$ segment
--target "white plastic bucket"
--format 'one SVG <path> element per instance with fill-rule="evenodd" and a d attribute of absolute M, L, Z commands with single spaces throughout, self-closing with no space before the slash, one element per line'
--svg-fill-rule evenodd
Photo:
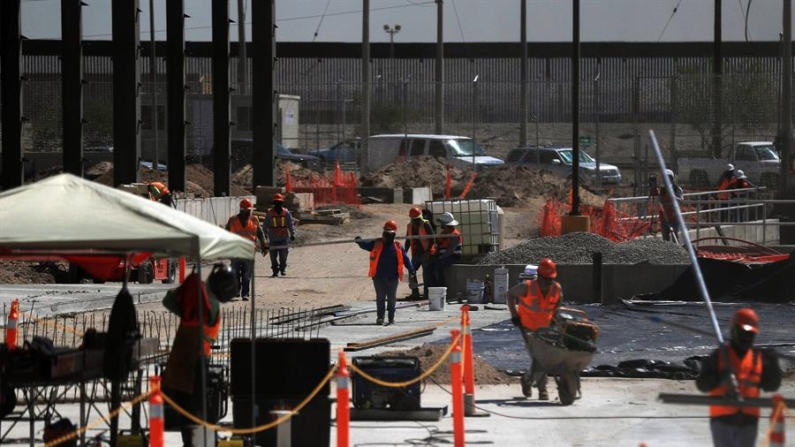
<path fill-rule="evenodd" d="M 485 289 L 484 282 L 480 280 L 467 280 L 467 303 L 476 304 L 483 303 L 483 297 Z"/>
<path fill-rule="evenodd" d="M 428 287 L 429 311 L 443 311 L 446 298 L 446 287 Z"/>

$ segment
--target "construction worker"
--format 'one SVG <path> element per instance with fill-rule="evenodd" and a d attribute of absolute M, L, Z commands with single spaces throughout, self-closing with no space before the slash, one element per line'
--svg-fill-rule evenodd
<path fill-rule="evenodd" d="M 543 258 L 536 268 L 537 279 L 528 279 L 510 288 L 507 293 L 507 301 L 512 323 L 519 328 L 532 362 L 530 371 L 523 376 L 521 382 L 523 395 L 529 398 L 532 394 L 532 386 L 535 385 L 539 391 L 539 400 L 549 400 L 549 395 L 547 389 L 547 375 L 543 370 L 539 362 L 533 357 L 528 340 L 531 333 L 550 326 L 563 298 L 562 287 L 554 280 L 557 276 L 556 265 L 550 258 Z"/>
<path fill-rule="evenodd" d="M 742 198 L 748 198 L 749 195 L 748 191 L 738 191 L 744 189 L 753 188 L 754 186 L 748 179 L 742 170 L 737 170 L 735 179 L 729 187 L 727 191 L 729 193 L 732 200 Z M 746 221 L 747 209 L 741 208 L 730 213 L 729 221 Z M 742 206 L 743 202 L 735 202 L 736 206 Z"/>
<path fill-rule="evenodd" d="M 659 216 L 663 240 L 668 241 L 675 240 L 673 241 L 678 242 L 680 227 L 678 219 L 676 217 L 675 209 L 673 203 L 675 199 L 681 206 L 683 198 L 683 191 L 681 187 L 675 183 L 675 175 L 670 169 L 666 169 L 665 173 L 673 187 L 674 197 L 669 194 L 667 189 L 664 184 L 660 186 L 660 195 L 659 193 L 660 205 Z"/>
<path fill-rule="evenodd" d="M 456 227 L 459 223 L 450 212 L 444 212 L 437 220 L 437 224 L 441 226 L 441 231 L 437 234 L 435 251 L 431 248 L 431 261 L 424 268 L 427 287 L 446 287 L 446 282 L 445 273 L 449 267 L 460 261 L 462 252 L 463 238 L 460 232 Z"/>
<path fill-rule="evenodd" d="M 212 345 L 218 337 L 221 322 L 220 303 L 228 302 L 236 295 L 238 287 L 236 277 L 230 266 L 216 263 L 205 285 L 196 273 L 191 274 L 180 287 L 170 290 L 163 301 L 164 307 L 181 318 L 164 373 L 162 385 L 165 393 L 181 407 L 197 416 L 201 415 L 201 397 L 202 393 L 201 374 L 207 362 L 202 360 L 210 357 Z M 192 432 L 199 426 L 195 426 L 188 420 L 180 416 L 180 421 L 183 443 L 186 447 L 192 447 Z M 201 310 L 202 320 L 199 319 L 198 301 L 200 296 L 203 306 Z M 204 341 L 200 343 L 200 336 Z"/>
<path fill-rule="evenodd" d="M 265 222 L 266 235 L 270 243 L 270 257 L 271 261 L 272 277 L 277 277 L 280 272 L 282 276 L 286 276 L 286 262 L 288 255 L 288 241 L 295 241 L 295 235 L 294 222 L 291 214 L 283 205 L 284 198 L 282 194 L 278 193 L 273 196 L 273 207 L 268 210 L 268 216 Z"/>
<path fill-rule="evenodd" d="M 755 398 L 760 396 L 760 390 L 771 392 L 777 390 L 781 383 L 782 376 L 777 359 L 773 354 L 753 347 L 755 337 L 759 330 L 759 321 L 756 312 L 749 308 L 740 308 L 733 314 L 729 345 L 722 349 L 716 349 L 706 359 L 702 360 L 700 374 L 696 381 L 697 388 L 701 391 L 717 397 L 729 397 L 736 391 L 732 389 L 730 376 L 734 373 L 740 398 Z M 756 443 L 760 411 L 759 407 L 743 407 L 727 405 L 712 405 L 710 409 L 710 425 L 714 447 L 753 447 Z M 725 361 L 724 353 L 728 353 L 729 363 Z"/>
<path fill-rule="evenodd" d="M 255 244 L 259 241 L 259 245 L 264 257 L 268 250 L 268 244 L 258 218 L 252 215 L 253 205 L 249 199 L 245 198 L 240 201 L 238 214 L 230 217 L 225 228 L 229 231 L 250 240 Z M 253 261 L 236 259 L 232 261 L 232 268 L 239 283 L 243 301 L 249 300 L 249 296 Z"/>
<path fill-rule="evenodd" d="M 161 182 L 147 182 L 147 188 L 149 193 L 150 199 L 154 201 L 158 201 L 168 206 L 175 207 L 171 193 L 167 186 Z"/>
<path fill-rule="evenodd" d="M 431 250 L 434 244 L 434 231 L 430 222 L 424 218 L 421 210 L 417 207 L 413 207 L 408 214 L 411 220 L 406 229 L 406 241 L 405 246 L 410 254 L 413 267 L 417 272 L 422 266 L 423 270 L 424 291 L 423 295 L 427 297 L 427 286 L 426 281 L 427 271 L 426 267 L 430 259 Z M 412 288 L 411 299 L 420 299 L 419 288 Z M 427 237 L 427 239 L 411 239 L 412 236 Z"/>
<path fill-rule="evenodd" d="M 727 201 L 732 197 L 728 189 L 733 189 L 737 179 L 734 164 L 728 163 L 725 170 L 720 176 L 718 188 L 719 191 L 716 195 L 719 200 Z M 728 221 L 728 213 L 725 211 L 721 211 L 720 216 L 720 221 Z M 728 203 L 722 203 L 719 208 L 724 208 L 728 207 Z"/>
<path fill-rule="evenodd" d="M 369 271 L 368 275 L 372 278 L 376 296 L 377 314 L 376 325 L 390 325 L 394 323 L 397 287 L 402 280 L 404 267 L 409 271 L 410 277 L 409 288 L 417 288 L 416 273 L 403 246 L 395 240 L 398 225 L 394 220 L 389 220 L 384 224 L 381 238 L 373 240 L 363 240 L 359 235 L 353 239 L 359 247 L 370 252 Z M 387 311 L 388 320 L 385 324 L 384 318 Z"/>

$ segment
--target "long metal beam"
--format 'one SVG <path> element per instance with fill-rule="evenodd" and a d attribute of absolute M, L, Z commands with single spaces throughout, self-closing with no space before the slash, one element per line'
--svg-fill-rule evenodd
<path fill-rule="evenodd" d="M 0 73 L 0 99 L 2 107 L 0 120 L 2 124 L 2 187 L 6 190 L 23 185 L 24 180 L 23 171 L 22 142 L 22 94 L 21 59 L 22 52 L 21 45 L 21 0 L 1 0 L 0 5 Z"/>
<path fill-rule="evenodd" d="M 212 85 L 213 107 L 213 154 L 214 196 L 229 196 L 231 191 L 231 163 L 230 100 L 230 87 L 229 50 L 230 46 L 229 29 L 229 0 L 212 0 Z"/>
<path fill-rule="evenodd" d="M 275 161 L 276 123 L 278 96 L 275 90 L 274 72 L 276 61 L 276 45 L 275 4 L 274 0 L 260 0 L 252 3 L 251 17 L 252 23 L 252 69 L 253 73 L 252 110 L 252 135 L 253 139 L 252 150 L 253 183 L 252 188 L 259 185 L 268 186 L 276 186 L 276 165 Z"/>
<path fill-rule="evenodd" d="M 139 0 L 116 0 L 112 2 L 113 68 L 113 138 L 114 186 L 140 181 L 140 170 L 139 166 L 141 153 L 140 130 L 140 102 L 139 21 L 140 17 Z"/>
<path fill-rule="evenodd" d="M 82 177 L 84 169 L 83 154 L 83 81 L 82 32 L 82 0 L 61 0 L 62 56 L 61 64 L 62 84 L 63 162 L 64 171 Z"/>
<path fill-rule="evenodd" d="M 186 121 L 185 48 L 185 25 L 184 0 L 168 0 L 166 4 L 167 44 L 167 81 L 167 124 L 168 159 L 168 186 L 173 191 L 186 191 Z"/>

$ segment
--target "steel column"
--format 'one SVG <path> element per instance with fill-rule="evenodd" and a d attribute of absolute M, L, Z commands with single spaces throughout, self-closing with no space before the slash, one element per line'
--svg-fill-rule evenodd
<path fill-rule="evenodd" d="M 140 17 L 139 0 L 114 0 L 112 4 L 113 96 L 113 139 L 114 185 L 140 182 L 140 157 L 141 153 L 140 130 L 140 56 L 139 23 Z"/>
<path fill-rule="evenodd" d="M 63 163 L 64 171 L 82 178 L 84 169 L 83 152 L 83 98 L 82 23 L 82 0 L 61 0 L 62 54 L 61 66 L 62 78 L 62 115 L 63 137 Z"/>
<path fill-rule="evenodd" d="M 275 15 L 275 0 L 260 0 L 252 3 L 251 15 L 252 27 L 252 68 L 253 72 L 252 93 L 252 126 L 253 146 L 252 151 L 253 183 L 252 188 L 258 185 L 269 186 L 276 186 L 275 156 L 277 95 L 274 85 L 274 73 L 276 60 Z"/>
<path fill-rule="evenodd" d="M 212 0 L 212 84 L 213 106 L 213 154 L 214 196 L 230 196 L 231 186 L 230 160 L 231 156 L 230 141 L 230 86 L 229 61 L 230 57 L 229 20 L 229 0 Z"/>
<path fill-rule="evenodd" d="M 524 148 L 527 144 L 527 134 L 528 102 L 527 93 L 528 73 L 527 28 L 527 0 L 520 0 L 521 4 L 520 11 L 520 42 L 521 46 L 520 89 L 520 125 L 519 146 Z"/>
<path fill-rule="evenodd" d="M 580 0 L 573 0 L 573 40 L 571 62 L 571 92 L 572 108 L 571 112 L 572 120 L 572 146 L 573 150 L 572 171 L 572 204 L 571 215 L 576 216 L 580 215 L 579 208 L 580 203 L 579 188 L 579 130 L 580 118 L 579 114 L 580 102 Z"/>
<path fill-rule="evenodd" d="M 1 0 L 0 5 L 0 35 L 3 39 L 0 43 L 0 98 L 2 105 L 0 121 L 2 122 L 2 187 L 6 190 L 23 185 L 24 180 L 23 169 L 22 144 L 22 94 L 21 71 L 21 0 Z"/>
<path fill-rule="evenodd" d="M 443 24 L 443 15 L 444 7 L 443 0 L 436 0 L 437 6 L 437 39 L 436 48 L 435 71 L 435 134 L 444 134 L 444 47 Z"/>
<path fill-rule="evenodd" d="M 168 185 L 171 191 L 186 191 L 186 131 L 185 74 L 185 29 L 184 0 L 169 0 L 166 4 L 167 42 L 167 105 L 168 123 L 167 130 L 168 152 L 167 156 L 168 174 Z"/>

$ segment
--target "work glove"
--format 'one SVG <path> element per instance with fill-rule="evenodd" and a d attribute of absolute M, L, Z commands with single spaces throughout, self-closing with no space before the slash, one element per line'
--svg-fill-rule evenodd
<path fill-rule="evenodd" d="M 418 282 L 417 277 L 415 273 L 413 273 L 409 275 L 409 288 L 412 289 L 417 289 L 418 287 Z"/>
<path fill-rule="evenodd" d="M 260 247 L 262 252 L 264 258 L 268 253 L 269 249 L 269 246 L 267 242 L 263 242 Z"/>
<path fill-rule="evenodd" d="M 511 323 L 516 326 L 519 327 L 521 327 L 521 322 L 520 317 L 516 316 L 511 318 Z"/>
<path fill-rule="evenodd" d="M 362 241 L 362 237 L 360 236 L 356 236 L 354 239 L 355 243 L 356 241 L 357 243 Z"/>
<path fill-rule="evenodd" d="M 295 241 L 295 235 L 291 235 L 290 237 L 290 241 L 293 242 Z"/>

